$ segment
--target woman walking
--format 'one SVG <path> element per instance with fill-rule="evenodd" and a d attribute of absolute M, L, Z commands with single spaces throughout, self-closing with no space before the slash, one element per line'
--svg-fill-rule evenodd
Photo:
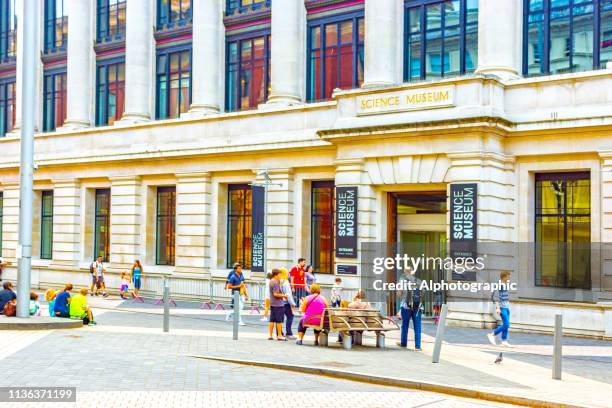
<path fill-rule="evenodd" d="M 137 298 L 139 297 L 139 293 L 144 275 L 143 269 L 141 264 L 139 260 L 135 260 L 131 272 L 131 279 L 134 285 L 134 289 L 133 296 Z"/>

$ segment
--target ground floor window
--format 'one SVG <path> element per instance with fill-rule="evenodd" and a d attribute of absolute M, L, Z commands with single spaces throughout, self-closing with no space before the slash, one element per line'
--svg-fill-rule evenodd
<path fill-rule="evenodd" d="M 53 235 L 53 191 L 42 191 L 41 216 L 41 236 L 40 259 L 52 259 Z"/>
<path fill-rule="evenodd" d="M 156 231 L 156 265 L 175 265 L 175 244 L 176 222 L 176 189 L 173 185 L 172 187 L 157 187 L 157 194 Z"/>
<path fill-rule="evenodd" d="M 590 251 L 591 237 L 590 172 L 574 172 L 572 173 L 550 173 L 536 174 L 535 227 L 535 286 L 590 289 L 591 285 Z"/>
<path fill-rule="evenodd" d="M 94 256 L 95 257 L 101 256 L 104 262 L 109 262 L 110 244 L 110 189 L 95 189 L 95 223 Z"/>
<path fill-rule="evenodd" d="M 335 190 L 334 181 L 312 181 L 311 206 L 311 254 L 312 264 L 316 273 L 333 273 L 334 261 L 334 224 Z"/>
<path fill-rule="evenodd" d="M 252 190 L 250 186 L 246 184 L 241 184 L 237 185 L 228 185 L 228 194 L 227 247 L 227 266 L 232 267 L 234 263 L 238 262 L 242 264 L 244 269 L 250 269 L 251 265 L 252 233 Z"/>

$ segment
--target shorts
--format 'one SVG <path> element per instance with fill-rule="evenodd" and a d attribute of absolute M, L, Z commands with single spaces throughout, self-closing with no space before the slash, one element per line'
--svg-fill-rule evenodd
<path fill-rule="evenodd" d="M 128 285 L 121 285 L 120 291 L 123 292 L 127 292 L 128 290 Z"/>
<path fill-rule="evenodd" d="M 139 277 L 134 277 L 133 280 L 134 285 L 135 289 L 140 289 L 141 287 L 141 278 Z"/>
<path fill-rule="evenodd" d="M 269 322 L 272 323 L 283 323 L 284 319 L 285 310 L 284 306 L 271 306 L 270 309 L 270 315 Z"/>
<path fill-rule="evenodd" d="M 105 283 L 104 282 L 104 277 L 102 276 L 98 276 L 92 275 L 92 285 L 96 285 L 97 288 L 100 288 L 101 284 Z"/>

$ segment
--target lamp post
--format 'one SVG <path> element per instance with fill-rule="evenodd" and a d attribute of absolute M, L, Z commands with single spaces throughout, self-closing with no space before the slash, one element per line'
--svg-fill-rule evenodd
<path fill-rule="evenodd" d="M 31 282 L 32 228 L 32 215 L 34 156 L 34 139 L 36 79 L 36 60 L 37 56 L 36 43 L 40 1 L 24 2 L 21 6 L 20 20 L 17 24 L 23 24 L 23 45 L 22 60 L 17 62 L 22 74 L 22 85 L 20 102 L 22 110 L 21 139 L 20 184 L 19 233 L 19 239 L 16 254 L 18 262 L 17 311 L 17 317 L 29 317 L 29 305 Z"/>
<path fill-rule="evenodd" d="M 267 258 L 266 254 L 267 248 L 267 227 L 268 225 L 267 220 L 268 198 L 268 190 L 270 186 L 277 186 L 282 187 L 282 183 L 274 183 L 269 175 L 268 169 L 264 169 L 256 173 L 258 177 L 261 177 L 265 180 L 261 182 L 256 182 L 250 183 L 251 186 L 264 187 L 264 224 L 263 228 L 264 232 L 263 237 L 263 257 L 264 273 L 266 269 Z"/>

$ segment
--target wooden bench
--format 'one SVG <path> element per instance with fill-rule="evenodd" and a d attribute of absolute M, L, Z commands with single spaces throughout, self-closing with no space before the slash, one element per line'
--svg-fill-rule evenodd
<path fill-rule="evenodd" d="M 385 332 L 392 330 L 399 330 L 397 323 L 391 319 L 382 316 L 378 310 L 371 309 L 326 308 L 321 316 L 312 316 L 311 318 L 319 318 L 321 323 L 315 324 L 306 323 L 303 327 L 308 327 L 321 332 L 319 336 L 319 345 L 324 347 L 328 346 L 329 333 L 333 332 L 342 333 L 343 341 L 343 347 L 346 349 L 351 349 L 353 344 L 358 345 L 362 345 L 362 333 L 365 331 L 372 331 L 376 333 L 376 345 L 380 348 L 384 348 Z"/>

